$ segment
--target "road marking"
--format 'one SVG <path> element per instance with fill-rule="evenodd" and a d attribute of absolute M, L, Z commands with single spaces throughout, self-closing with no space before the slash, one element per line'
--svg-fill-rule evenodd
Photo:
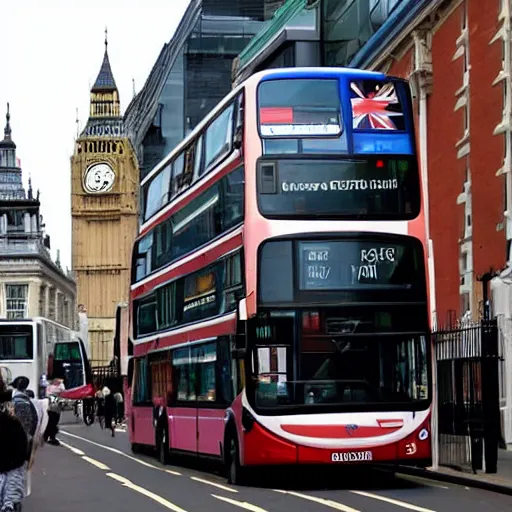
<path fill-rule="evenodd" d="M 170 502 L 161 496 L 154 493 L 146 489 L 135 484 L 126 478 L 116 474 L 112 473 L 107 473 L 107 476 L 121 483 L 125 487 L 129 488 L 151 499 L 165 507 L 176 512 L 186 512 L 185 510 L 178 506 Z"/>
<path fill-rule="evenodd" d="M 416 475 L 412 476 L 408 475 L 397 475 L 397 478 L 419 484 L 425 486 L 443 489 L 447 490 L 451 489 L 447 486 L 445 486 L 435 483 L 434 483 L 426 478 L 417 476 Z"/>
<path fill-rule="evenodd" d="M 239 492 L 235 489 L 222 485 L 218 483 L 197 477 L 192 476 L 191 479 L 198 482 L 217 487 L 217 488 L 231 492 L 237 493 Z"/>
<path fill-rule="evenodd" d="M 76 448 L 61 441 L 61 445 L 65 447 L 74 453 L 81 456 L 85 455 L 85 452 L 82 451 Z"/>
<path fill-rule="evenodd" d="M 111 469 L 108 466 L 101 462 L 89 457 L 84 455 L 84 456 L 81 457 L 82 459 L 99 468 L 106 471 Z"/>
<path fill-rule="evenodd" d="M 418 512 L 436 512 L 432 510 L 411 504 L 402 501 L 371 493 L 360 491 L 349 491 L 352 493 L 362 496 L 382 501 L 404 508 Z"/>
<path fill-rule="evenodd" d="M 296 492 L 290 491 L 278 490 L 274 490 L 277 492 L 294 496 L 300 498 L 318 503 L 343 512 L 361 512 L 358 510 L 350 507 L 340 503 L 330 500 L 308 495 Z"/>
<path fill-rule="evenodd" d="M 211 496 L 215 498 L 239 507 L 242 508 L 249 510 L 253 512 L 267 512 L 267 510 L 247 502 L 243 502 L 220 496 L 212 494 Z"/>
<path fill-rule="evenodd" d="M 107 446 L 101 444 L 80 436 L 67 432 L 63 430 L 61 433 L 66 435 L 83 441 L 93 445 L 123 456 L 140 464 L 151 468 L 159 471 L 163 471 L 178 476 L 182 476 L 182 474 L 176 471 L 173 471 L 158 467 L 145 461 L 129 455 L 118 449 Z"/>

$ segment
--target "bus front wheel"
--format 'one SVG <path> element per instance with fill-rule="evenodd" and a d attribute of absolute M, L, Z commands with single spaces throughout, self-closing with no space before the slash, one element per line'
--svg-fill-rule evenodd
<path fill-rule="evenodd" d="M 244 485 L 246 475 L 245 468 L 242 467 L 240 463 L 239 448 L 237 440 L 235 437 L 231 437 L 229 445 L 229 455 L 227 467 L 227 471 L 228 483 L 235 485 Z"/>

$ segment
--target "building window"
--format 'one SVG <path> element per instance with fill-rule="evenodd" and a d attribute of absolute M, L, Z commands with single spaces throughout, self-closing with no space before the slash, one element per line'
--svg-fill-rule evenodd
<path fill-rule="evenodd" d="M 49 305 L 49 319 L 55 321 L 56 321 L 56 289 L 54 288 L 50 288 Z"/>
<path fill-rule="evenodd" d="M 6 315 L 8 319 L 25 318 L 28 316 L 27 311 L 28 285 L 6 285 Z"/>
<path fill-rule="evenodd" d="M 45 292 L 46 288 L 45 286 L 41 285 L 39 289 L 39 316 L 45 316 L 45 300 L 46 296 Z"/>

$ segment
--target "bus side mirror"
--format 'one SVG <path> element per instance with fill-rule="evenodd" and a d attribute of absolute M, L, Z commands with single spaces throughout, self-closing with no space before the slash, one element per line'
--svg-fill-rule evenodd
<path fill-rule="evenodd" d="M 239 301 L 238 308 L 239 320 L 243 321 L 247 321 L 248 317 L 247 312 L 247 305 L 246 298 L 244 298 Z"/>

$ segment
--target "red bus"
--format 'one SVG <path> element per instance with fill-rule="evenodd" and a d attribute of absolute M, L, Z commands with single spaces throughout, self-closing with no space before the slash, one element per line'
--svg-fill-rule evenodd
<path fill-rule="evenodd" d="M 142 182 L 141 232 L 134 245 L 130 306 L 130 334 L 133 352 L 128 369 L 128 424 L 131 447 L 154 446 L 164 464 L 176 453 L 215 457 L 225 465 L 230 483 L 241 483 L 251 467 L 272 465 L 384 463 L 426 466 L 431 464 L 432 352 L 430 342 L 427 248 L 410 90 L 406 81 L 378 73 L 351 69 L 308 68 L 300 69 L 274 69 L 256 74 L 232 91 L 177 148 L 172 151 Z"/>

